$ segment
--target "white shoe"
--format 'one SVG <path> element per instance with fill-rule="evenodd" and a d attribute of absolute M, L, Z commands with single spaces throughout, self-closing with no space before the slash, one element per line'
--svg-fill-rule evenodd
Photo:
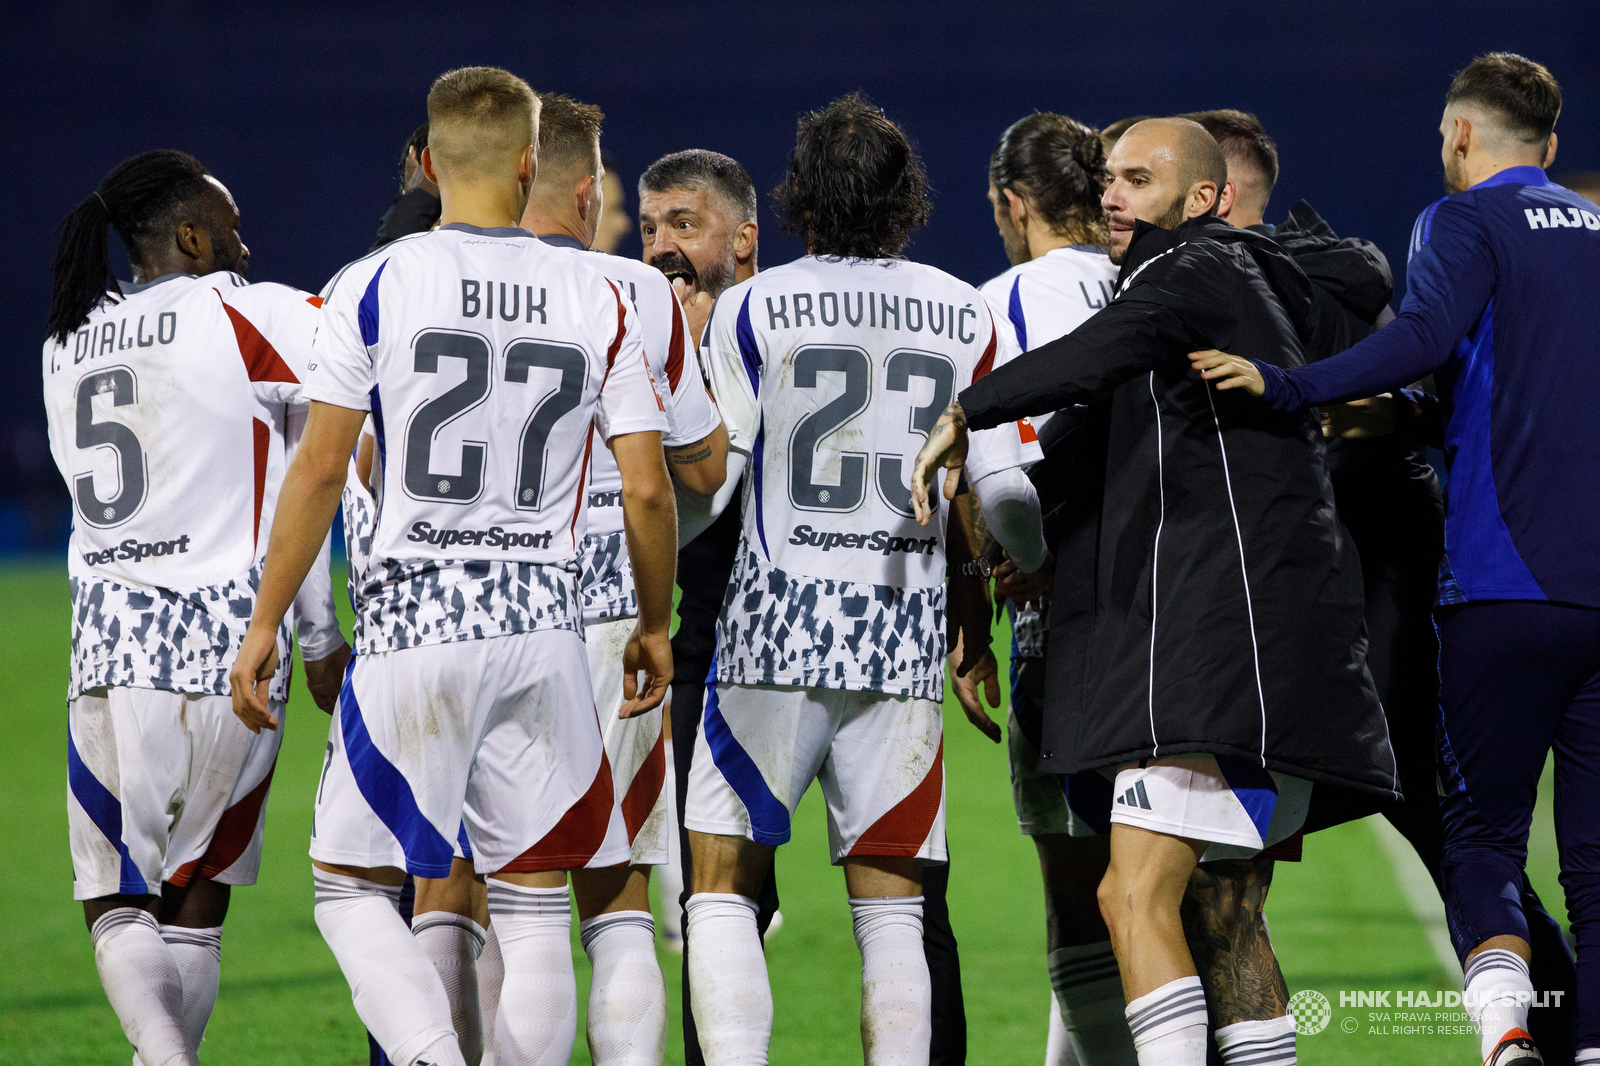
<path fill-rule="evenodd" d="M 1514 1028 L 1506 1032 L 1486 1060 L 1484 1066 L 1530 1066 L 1541 1064 L 1545 1061 L 1527 1032 L 1519 1028 Z"/>

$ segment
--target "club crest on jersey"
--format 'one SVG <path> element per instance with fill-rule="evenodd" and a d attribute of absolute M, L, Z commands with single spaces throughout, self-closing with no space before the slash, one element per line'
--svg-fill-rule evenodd
<path fill-rule="evenodd" d="M 795 525 L 788 542 L 792 545 L 807 545 L 827 551 L 837 548 L 874 551 L 884 556 L 896 553 L 932 555 L 938 543 L 938 537 L 921 538 L 892 535 L 889 531 L 880 529 L 869 533 L 845 533 L 817 530 L 806 524 Z"/>
<path fill-rule="evenodd" d="M 407 540 L 416 543 L 428 543 L 444 548 L 454 545 L 497 547 L 506 552 L 514 548 L 530 548 L 549 549 L 553 535 L 552 531 L 519 533 L 506 530 L 497 525 L 486 529 L 453 529 L 435 528 L 427 521 L 418 521 L 413 524 Z"/>

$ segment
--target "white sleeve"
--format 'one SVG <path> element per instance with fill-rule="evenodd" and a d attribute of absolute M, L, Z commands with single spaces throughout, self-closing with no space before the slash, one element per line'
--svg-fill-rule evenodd
<path fill-rule="evenodd" d="M 680 549 L 706 530 L 718 519 L 740 489 L 748 457 L 739 452 L 730 451 L 727 460 L 727 473 L 723 485 L 711 498 L 685 492 L 674 483 L 676 493 Z"/>
<path fill-rule="evenodd" d="M 638 432 L 668 432 L 669 426 L 664 405 L 646 359 L 637 314 L 629 301 L 623 299 L 613 284 L 607 281 L 617 307 L 623 309 L 618 333 L 605 337 L 609 365 L 596 408 L 596 423 L 603 439 L 609 442 L 613 437 Z"/>
<path fill-rule="evenodd" d="M 256 395 L 265 404 L 304 404 L 302 393 L 319 315 L 310 295 L 287 286 L 271 283 L 245 285 L 233 274 L 217 274 L 206 278 L 221 300 Z"/>
<path fill-rule="evenodd" d="M 1023 573 L 1034 573 L 1044 564 L 1048 549 L 1043 533 L 1040 505 L 1034 486 L 1020 469 L 1008 468 L 970 482 L 991 531 Z"/>
<path fill-rule="evenodd" d="M 747 353 L 742 350 L 737 327 L 738 311 L 725 294 L 713 308 L 706 332 L 706 345 L 703 350 L 707 375 L 730 440 L 730 448 L 747 456 L 753 453 L 755 437 L 759 429 L 760 415 L 754 375 L 759 375 L 760 355 L 753 336 L 747 338 L 744 344 L 752 350 Z"/>
<path fill-rule="evenodd" d="M 1042 459 L 1043 454 L 1033 427 L 1026 418 L 1013 423 L 971 433 L 966 467 L 969 480 L 973 482 L 1003 470 L 1027 466 Z M 1014 337 L 998 325 L 991 308 L 989 317 L 994 347 L 993 357 L 980 364 L 973 376 L 973 383 L 995 367 L 1003 365 L 1021 353 Z"/>
<path fill-rule="evenodd" d="M 302 662 L 314 662 L 326 657 L 346 642 L 338 621 L 330 573 L 331 529 L 293 602 L 293 610 L 296 638 L 300 646 Z M 303 433 L 308 414 L 303 410 L 294 410 L 287 415 L 285 430 L 286 452 L 291 462 Z"/>
<path fill-rule="evenodd" d="M 675 293 L 671 293 L 671 306 L 675 320 L 664 369 L 668 384 L 674 435 L 663 440 L 667 446 L 678 447 L 696 443 L 711 434 L 722 421 L 713 399 L 706 390 L 695 350 L 686 343 L 687 319 Z"/>
<path fill-rule="evenodd" d="M 305 398 L 355 410 L 371 411 L 371 389 L 376 385 L 376 370 L 369 346 L 376 343 L 383 324 L 380 319 L 378 298 L 384 267 L 389 260 L 384 259 L 372 270 L 364 263 L 344 271 L 330 287 L 320 312 L 303 394 Z"/>

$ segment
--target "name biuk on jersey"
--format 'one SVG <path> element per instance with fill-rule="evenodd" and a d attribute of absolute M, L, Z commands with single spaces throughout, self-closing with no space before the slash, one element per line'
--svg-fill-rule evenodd
<path fill-rule="evenodd" d="M 936 269 L 902 260 L 853 260 L 807 257 L 752 277 L 724 293 L 712 314 L 707 365 L 733 448 L 749 456 L 740 550 L 718 623 L 714 677 L 719 682 L 866 690 L 938 700 L 943 694 L 945 574 L 944 513 L 926 528 L 914 519 L 908 482 L 916 454 L 948 404 L 960 390 L 1015 353 L 976 289 Z M 1032 430 L 1025 422 L 972 434 L 966 473 L 973 480 L 1041 458 Z"/>
<path fill-rule="evenodd" d="M 612 283 L 582 261 L 516 228 L 485 229 L 454 224 L 403 239 L 347 267 L 328 287 L 305 394 L 309 399 L 370 412 L 379 454 L 371 553 L 356 609 L 356 646 L 374 652 L 547 629 L 580 629 L 576 558 L 586 530 L 586 474 L 600 436 L 668 429 L 667 420 L 647 365 L 634 312 Z"/>
<path fill-rule="evenodd" d="M 704 386 L 684 313 L 670 282 L 659 270 L 640 261 L 586 250 L 577 240 L 562 236 L 543 236 L 540 241 L 583 257 L 582 262 L 604 273 L 619 289 L 637 312 L 644 351 L 658 390 L 666 403 L 669 428 L 663 437 L 663 445 L 677 448 L 702 440 L 720 425 L 720 416 Z M 620 470 L 609 448 L 596 447 L 590 468 L 588 532 L 582 545 L 580 581 L 585 624 L 637 616 L 637 600 L 624 536 Z"/>
<path fill-rule="evenodd" d="M 202 277 L 173 274 L 108 295 L 64 346 L 47 340 L 43 352 L 44 393 L 52 452 L 73 499 L 74 523 L 68 556 L 73 609 L 70 696 L 117 685 L 226 696 L 228 669 L 251 616 L 277 494 L 285 469 L 284 429 L 288 407 L 301 404 L 301 384 L 318 313 L 309 295 L 278 284 L 249 285 L 235 274 L 224 272 Z M 289 658 L 283 654 L 270 698 L 286 699 Z M 280 652 L 287 652 L 287 628 L 280 637 Z"/>

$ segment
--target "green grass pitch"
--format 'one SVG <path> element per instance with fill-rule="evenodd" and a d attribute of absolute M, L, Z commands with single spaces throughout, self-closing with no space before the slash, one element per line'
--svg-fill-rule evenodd
<path fill-rule="evenodd" d="M 64 562 L 7 562 L 0 566 L 0 812 L 0 859 L 9 874 L 0 901 L 0 1061 L 13 1066 L 126 1065 L 131 1053 L 98 984 L 80 905 L 73 902 L 65 813 L 65 712 L 69 616 Z M 297 688 L 269 805 L 266 852 L 260 885 L 237 891 L 227 924 L 221 992 L 200 1058 L 209 1063 L 340 1066 L 367 1062 L 365 1037 L 342 977 L 312 921 L 311 880 L 305 849 L 327 720 Z M 1396 1034 L 1394 1019 L 1338 1005 L 1340 990 L 1442 990 L 1452 987 L 1400 890 L 1390 863 L 1370 825 L 1357 822 L 1310 838 L 1302 864 L 1280 864 L 1267 913 L 1291 991 L 1316 988 L 1334 1004 L 1329 1028 L 1298 1040 L 1302 1063 L 1461 1064 L 1477 1061 L 1474 1037 Z M 1043 1060 L 1049 992 L 1045 970 L 1042 895 L 1031 845 L 1016 831 L 1003 749 L 982 738 L 947 700 L 948 833 L 953 857 L 950 906 L 961 949 L 972 1064 L 1034 1066 Z M 852 939 L 842 875 L 828 865 L 823 806 L 814 788 L 798 811 L 793 842 L 779 851 L 778 876 L 785 925 L 767 949 L 777 1013 L 772 1050 L 774 1064 L 859 1061 L 859 957 Z M 1550 905 L 1559 903 L 1547 793 L 1533 843 L 1534 880 Z M 680 958 L 662 951 L 672 1017 L 667 1062 L 682 1062 L 678 1009 Z M 574 940 L 581 1008 L 587 993 L 586 966 Z M 580 1019 L 575 1062 L 588 1063 Z"/>

